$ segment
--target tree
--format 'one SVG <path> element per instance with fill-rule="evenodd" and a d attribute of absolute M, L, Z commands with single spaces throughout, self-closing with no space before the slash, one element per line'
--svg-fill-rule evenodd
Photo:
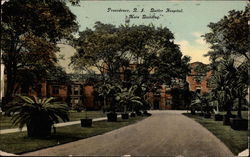
<path fill-rule="evenodd" d="M 245 106 L 250 107 L 246 105 L 247 103 L 246 99 L 246 95 L 248 94 L 247 90 L 248 80 L 249 79 L 248 76 L 249 76 L 248 71 L 248 64 L 246 61 L 242 63 L 237 67 L 237 75 L 235 77 L 235 82 L 233 84 L 235 92 L 235 95 L 238 100 L 238 103 L 237 108 L 238 110 L 237 114 L 238 118 L 242 119 L 242 116 L 241 112 L 242 106 Z"/>
<path fill-rule="evenodd" d="M 249 27 L 248 23 L 249 19 L 249 14 L 250 8 L 249 4 L 248 4 L 243 11 L 239 11 L 231 10 L 228 15 L 223 17 L 222 19 L 215 23 L 211 23 L 207 26 L 211 29 L 211 32 L 205 34 L 204 36 L 206 41 L 211 44 L 211 49 L 214 51 L 210 51 L 207 55 L 211 57 L 211 59 L 213 58 L 217 58 L 232 55 L 241 56 L 245 58 L 249 61 L 250 60 L 249 51 Z"/>
<path fill-rule="evenodd" d="M 56 65 L 54 66 L 53 66 L 48 69 L 46 69 L 46 70 L 44 78 L 48 79 L 46 80 L 51 80 L 59 82 L 66 82 L 70 80 L 70 78 L 66 72 L 63 67 Z M 41 78 L 43 78 L 42 76 Z"/>
<path fill-rule="evenodd" d="M 214 94 L 217 98 L 219 103 L 226 109 L 228 117 L 232 115 L 231 111 L 233 106 L 233 103 L 235 98 L 233 94 L 232 85 L 232 83 L 234 80 L 233 76 L 236 74 L 236 70 L 235 70 L 233 65 L 233 61 L 232 59 L 229 63 L 228 61 L 220 62 L 222 63 L 218 66 L 217 71 L 214 71 L 210 83 L 212 84 L 211 86 L 215 89 L 211 92 L 214 92 Z"/>
<path fill-rule="evenodd" d="M 186 108 L 190 105 L 192 97 L 190 92 L 188 88 L 188 86 L 183 87 L 185 88 L 171 88 L 172 102 L 172 108 L 175 109 L 182 109 Z"/>
<path fill-rule="evenodd" d="M 173 42 L 174 38 L 173 34 L 167 27 L 154 27 L 152 24 L 147 26 L 143 25 L 121 26 L 117 27 L 110 24 L 104 24 L 100 22 L 96 22 L 94 28 L 95 29 L 87 29 L 79 33 L 79 38 L 74 41 L 74 45 L 77 51 L 71 59 L 71 63 L 75 70 L 80 70 L 93 71 L 93 69 L 97 70 L 101 75 L 103 84 L 116 82 L 117 83 L 124 88 L 129 88 L 135 85 L 137 86 L 137 90 L 134 94 L 144 100 L 144 96 L 142 93 L 146 94 L 147 92 L 152 90 L 156 87 L 163 83 L 171 85 L 173 79 L 180 79 L 184 80 L 189 70 L 188 63 L 191 59 L 187 56 L 183 56 L 178 45 Z M 141 93 L 137 91 L 143 91 L 139 88 L 145 85 L 146 90 Z M 122 74 L 126 78 L 121 78 Z"/>
<path fill-rule="evenodd" d="M 27 125 L 28 131 L 28 136 L 33 137 L 45 137 L 51 134 L 51 128 L 52 124 L 57 123 L 59 123 L 59 119 L 62 119 L 64 121 L 69 121 L 68 112 L 68 106 L 65 104 L 57 103 L 53 102 L 54 98 L 46 98 L 40 99 L 36 97 L 31 98 L 26 96 L 19 96 L 17 100 L 13 101 L 14 105 L 6 112 L 11 112 L 15 113 L 12 118 L 13 124 L 15 125 L 19 124 L 20 129 Z"/>
<path fill-rule="evenodd" d="M 78 27 L 75 15 L 71 13 L 68 7 L 66 7 L 65 2 L 53 0 L 36 1 L 38 0 L 31 1 L 25 0 L 10 0 L 2 5 L 2 22 L 1 27 L 2 35 L 1 43 L 3 52 L 2 55 L 2 59 L 6 69 L 7 77 L 7 90 L 6 97 L 12 97 L 15 93 L 15 84 L 18 83 L 18 74 L 22 71 L 28 71 L 32 70 L 40 72 L 42 70 L 50 68 L 58 61 L 55 54 L 59 49 L 56 44 L 63 39 L 72 39 L 72 34 L 70 33 L 77 31 Z"/>
<path fill-rule="evenodd" d="M 128 64 L 128 62 L 121 51 L 122 49 L 121 47 L 120 36 L 118 33 L 118 29 L 114 25 L 108 24 L 104 24 L 100 22 L 96 22 L 95 26 L 95 30 L 87 29 L 84 31 L 79 33 L 79 38 L 74 42 L 77 52 L 71 59 L 71 63 L 75 70 L 85 70 L 89 72 L 94 68 L 101 74 L 103 80 L 110 80 L 119 79 L 119 69 L 124 66 Z"/>
<path fill-rule="evenodd" d="M 134 92 L 136 88 L 133 86 L 128 89 L 127 88 L 121 89 L 121 92 L 116 94 L 116 99 L 119 103 L 121 105 L 124 107 L 124 113 L 127 113 L 127 109 L 130 105 L 132 109 L 132 113 L 134 110 L 134 108 L 136 104 L 142 105 L 141 98 L 137 96 L 134 95 Z"/>
<path fill-rule="evenodd" d="M 72 58 L 72 63 L 76 69 L 80 67 L 86 70 L 93 69 L 94 66 L 104 77 L 104 74 L 110 78 L 115 79 L 120 79 L 119 77 L 122 71 L 129 69 L 129 64 L 133 64 L 137 67 L 132 71 L 131 75 L 135 75 L 137 77 L 143 77 L 145 81 L 148 80 L 148 77 L 153 70 L 158 79 L 166 80 L 168 74 L 168 78 L 175 77 L 182 77 L 187 74 L 188 68 L 187 64 L 189 61 L 189 57 L 183 57 L 179 49 L 179 46 L 173 43 L 173 35 L 168 28 L 164 27 L 165 28 L 159 27 L 157 28 L 151 25 L 147 26 L 143 25 L 123 26 L 116 27 L 113 25 L 96 22 L 95 26 L 95 30 L 87 29 L 80 33 L 80 37 L 75 41 L 75 45 L 77 52 Z"/>
<path fill-rule="evenodd" d="M 211 101 L 211 97 L 209 93 L 205 93 L 201 94 L 199 93 L 195 93 L 195 95 L 191 103 L 191 112 L 198 109 L 199 108 L 202 114 L 210 115 L 211 116 L 212 107 L 210 103 Z"/>
<path fill-rule="evenodd" d="M 225 60 L 221 61 L 221 65 L 220 63 L 216 71 L 214 71 L 211 79 L 210 83 L 213 89 L 211 92 L 212 92 L 214 96 L 217 100 L 219 104 L 223 106 L 227 111 L 227 115 L 231 115 L 231 111 L 235 101 L 238 100 L 238 117 L 241 118 L 241 105 L 247 94 L 247 84 L 248 78 L 247 67 L 247 63 L 246 61 L 241 64 L 237 67 L 236 68 L 235 63 L 233 59 L 229 59 L 231 60 Z"/>
<path fill-rule="evenodd" d="M 103 112 L 104 112 L 108 109 L 114 112 L 115 112 L 116 103 L 115 100 L 115 95 L 121 91 L 121 89 L 120 85 L 114 82 L 112 83 L 108 83 L 104 82 L 104 84 L 100 83 L 96 85 L 96 91 L 99 93 L 97 94 L 103 98 Z M 108 108 L 108 104 L 109 102 L 109 106 Z"/>
<path fill-rule="evenodd" d="M 124 49 L 129 57 L 130 63 L 134 63 L 137 67 L 133 73 L 135 77 L 142 77 L 142 83 L 144 83 L 151 79 L 152 81 L 156 80 L 160 82 L 169 83 L 169 80 L 173 78 L 182 78 L 186 75 L 189 70 L 187 64 L 189 61 L 189 57 L 183 56 L 179 48 L 179 46 L 174 43 L 174 36 L 172 32 L 166 27 L 156 27 L 152 25 L 147 26 L 143 25 L 134 25 L 129 27 L 127 26 L 121 26 L 120 28 L 122 33 L 121 37 L 122 43 L 125 43 Z M 154 73 L 154 75 L 150 74 Z"/>
<path fill-rule="evenodd" d="M 207 26 L 212 30 L 204 35 L 206 41 L 211 44 L 212 51 L 208 52 L 206 55 L 210 57 L 211 62 L 211 67 L 214 72 L 213 73 L 212 81 L 214 81 L 214 86 L 217 91 L 215 94 L 218 99 L 218 102 L 222 104 L 225 103 L 225 107 L 227 105 L 228 115 L 232 114 L 229 111 L 234 101 L 238 100 L 238 117 L 241 118 L 241 106 L 242 100 L 245 100 L 247 85 L 248 80 L 246 79 L 249 72 L 250 57 L 249 54 L 249 16 L 250 6 L 248 3 L 244 10 L 240 11 L 231 10 L 229 13 L 216 23 L 211 23 Z"/>

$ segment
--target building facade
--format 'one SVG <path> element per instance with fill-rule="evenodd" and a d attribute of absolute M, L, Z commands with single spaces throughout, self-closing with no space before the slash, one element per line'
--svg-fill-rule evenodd
<path fill-rule="evenodd" d="M 189 86 L 189 90 L 195 92 L 197 92 L 201 94 L 207 93 L 211 90 L 209 86 L 209 80 L 211 77 L 212 71 L 208 71 L 204 70 L 203 72 L 197 72 L 197 70 L 196 70 L 198 66 L 203 67 L 204 67 L 208 66 L 200 62 L 195 62 L 190 64 L 191 68 L 191 73 L 187 76 L 186 81 L 188 82 Z"/>
<path fill-rule="evenodd" d="M 76 81 L 62 82 L 47 80 L 45 80 L 37 84 L 38 88 L 29 87 L 28 91 L 21 88 L 17 89 L 17 94 L 33 96 L 46 97 L 53 97 L 57 98 L 57 101 L 66 102 L 70 107 L 74 108 L 78 106 L 81 106 L 90 110 L 94 110 L 103 108 L 99 100 L 98 96 L 95 95 L 94 85 L 84 82 Z M 155 109 L 164 110 L 173 108 L 173 96 L 172 89 L 183 89 L 183 80 L 176 79 L 171 81 L 175 83 L 171 86 L 164 85 L 160 85 L 157 89 L 150 91 L 146 94 L 146 98 L 150 105 L 151 109 Z M 191 73 L 186 77 L 186 81 L 188 84 L 189 91 L 197 92 L 201 93 L 206 93 L 210 91 L 208 84 L 208 82 L 211 76 L 211 71 L 201 73 L 196 71 L 196 67 L 201 65 L 206 67 L 206 65 L 200 62 L 195 62 L 190 64 L 191 69 Z M 129 68 L 125 69 L 121 69 L 121 73 L 120 78 L 122 80 L 128 80 L 132 71 L 136 69 L 136 65 L 129 65 Z M 1 74 L 1 85 L 4 78 Z M 2 84 L 1 87 L 1 94 L 4 94 L 2 90 Z"/>

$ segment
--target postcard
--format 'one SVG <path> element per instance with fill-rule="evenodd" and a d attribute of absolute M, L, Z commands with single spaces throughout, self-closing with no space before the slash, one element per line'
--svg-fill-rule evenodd
<path fill-rule="evenodd" d="M 1 0 L 1 58 L 0 151 L 0 156 L 13 156 L 17 155 L 32 156 L 173 156 L 181 157 L 220 156 L 249 156 L 248 134 L 249 124 L 249 86 L 248 82 L 250 57 L 249 52 L 249 1 L 192 0 L 186 1 L 176 0 L 26 0 Z"/>

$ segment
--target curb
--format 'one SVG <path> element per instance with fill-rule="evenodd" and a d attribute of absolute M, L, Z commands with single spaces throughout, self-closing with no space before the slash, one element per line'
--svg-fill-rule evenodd
<path fill-rule="evenodd" d="M 0 156 L 18 156 L 18 155 L 5 152 L 4 152 L 0 150 Z"/>
<path fill-rule="evenodd" d="M 25 127 L 23 127 L 21 131 L 19 128 L 5 129 L 0 130 L 0 134 L 4 134 L 13 133 L 27 131 L 27 128 Z M 59 127 L 67 126 L 72 125 L 79 124 L 82 122 L 79 120 L 77 121 L 73 121 L 69 122 L 61 123 L 54 124 L 54 125 L 56 128 Z M 95 118 L 94 117 L 93 122 L 105 120 L 108 118 L 106 117 L 101 117 L 99 118 Z M 121 115 L 116 116 L 119 117 L 121 117 Z"/>
<path fill-rule="evenodd" d="M 242 157 L 249 156 L 249 149 L 247 149 L 238 154 L 238 156 L 244 156 Z"/>

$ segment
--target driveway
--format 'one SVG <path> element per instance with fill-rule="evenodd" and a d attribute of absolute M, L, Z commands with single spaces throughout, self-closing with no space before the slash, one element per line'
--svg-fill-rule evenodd
<path fill-rule="evenodd" d="M 119 156 L 123 155 L 142 156 L 190 156 L 194 157 L 209 156 L 233 156 L 229 149 L 218 139 L 211 133 L 195 121 L 182 115 L 181 113 L 186 111 L 152 111 L 152 116 L 135 124 L 112 131 L 104 134 L 70 143 L 33 152 L 24 154 L 26 156 L 67 156 L 71 155 L 92 156 Z"/>

